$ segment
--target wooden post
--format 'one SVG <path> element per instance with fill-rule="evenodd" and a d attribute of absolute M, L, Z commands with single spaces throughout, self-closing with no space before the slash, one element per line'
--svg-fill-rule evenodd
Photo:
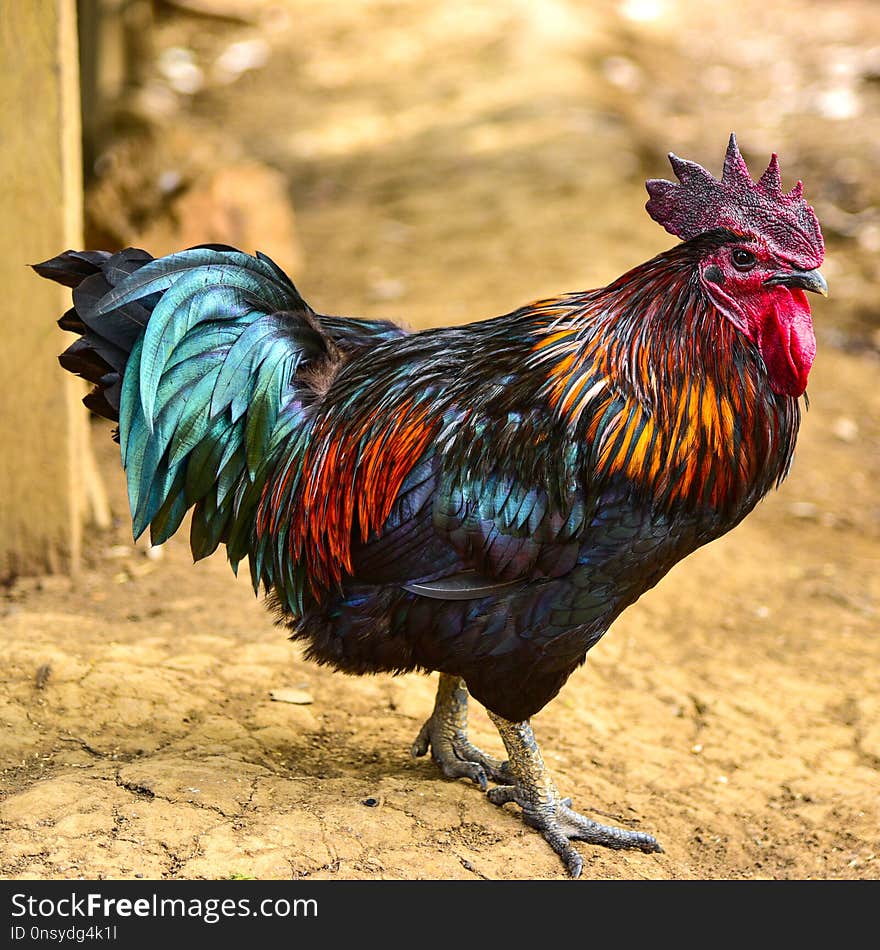
<path fill-rule="evenodd" d="M 79 553 L 82 521 L 88 495 L 83 474 L 88 445 L 87 414 L 80 404 L 81 384 L 58 366 L 57 354 L 68 344 L 53 322 L 70 304 L 67 290 L 38 277 L 26 266 L 81 244 L 82 199 L 79 95 L 75 0 L 7 0 L 0 4 L 0 228 L 0 541 L 0 577 L 23 573 L 75 569 Z"/>

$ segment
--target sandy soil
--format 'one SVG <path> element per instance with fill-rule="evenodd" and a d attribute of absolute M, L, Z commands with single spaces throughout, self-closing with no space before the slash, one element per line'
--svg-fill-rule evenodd
<path fill-rule="evenodd" d="M 602 283 L 669 243 L 642 212 L 641 178 L 665 173 L 660 159 L 668 147 L 717 167 L 731 126 L 757 160 L 775 146 L 833 213 L 851 216 L 830 236 L 829 281 L 838 297 L 815 306 L 820 348 L 793 475 L 739 529 L 688 559 L 621 618 L 534 726 L 558 783 L 581 810 L 657 834 L 666 853 L 649 856 L 583 848 L 588 878 L 877 878 L 880 852 L 880 637 L 880 392 L 872 346 L 877 325 L 870 215 L 858 211 L 873 124 L 810 111 L 821 96 L 804 33 L 822 12 L 798 20 L 786 3 L 733 32 L 725 22 L 697 23 L 699 5 L 668 4 L 666 20 L 644 24 L 609 7 L 587 15 L 568 3 L 490 4 L 249 4 L 244 22 L 173 14 L 159 21 L 159 45 L 189 48 L 207 79 L 196 96 L 179 95 L 178 116 L 230 134 L 251 155 L 289 176 L 305 260 L 298 284 L 315 306 L 328 312 L 392 315 L 418 326 L 489 316 L 546 293 Z M 184 537 L 174 538 L 156 559 L 131 543 L 117 451 L 100 423 L 95 438 L 116 516 L 112 531 L 93 534 L 80 577 L 19 578 L 2 592 L 0 623 L 5 655 L 0 703 L 0 872 L 4 877 L 345 878 L 560 878 L 563 870 L 543 840 L 523 826 L 514 806 L 499 811 L 466 781 L 445 781 L 429 761 L 412 759 L 407 750 L 433 703 L 433 677 L 347 677 L 308 665 L 219 555 L 193 568 Z M 258 39 L 268 45 L 267 61 L 230 84 L 210 80 L 216 57 L 233 42 Z M 767 114 L 778 98 L 737 100 L 737 92 L 758 88 L 763 58 L 789 65 L 771 72 L 774 82 L 795 90 L 787 111 Z M 818 24 L 854 60 L 867 41 L 844 17 Z M 473 707 L 472 738 L 498 754 L 501 745 L 482 709 Z M 308 692 L 308 705 L 271 701 L 278 688 Z M 693 25 L 686 45 L 673 26 L 684 14 Z M 705 61 L 720 48 L 727 53 L 707 79 Z M 833 5 L 870 18 L 870 3 Z M 716 84 L 710 103 L 692 89 Z M 832 131 L 846 145 L 825 154 Z M 680 70 L 657 72 L 660 54 Z M 843 92 L 825 110 L 846 109 Z M 837 166 L 846 157 L 852 186 Z M 877 95 L 866 79 L 858 95 Z"/>

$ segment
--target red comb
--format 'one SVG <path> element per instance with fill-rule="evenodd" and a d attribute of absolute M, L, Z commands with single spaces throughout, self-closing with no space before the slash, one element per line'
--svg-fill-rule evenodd
<path fill-rule="evenodd" d="M 800 180 L 787 195 L 782 191 L 778 160 L 774 152 L 766 170 L 757 181 L 753 181 L 732 132 L 728 145 L 721 180 L 717 179 L 699 164 L 669 153 L 669 159 L 679 183 L 656 179 L 645 182 L 650 198 L 646 205 L 649 215 L 669 232 L 685 240 L 715 228 L 727 228 L 737 233 L 763 238 L 799 266 L 813 268 L 820 266 L 824 257 L 824 243 L 819 224 L 812 208 L 805 203 Z"/>

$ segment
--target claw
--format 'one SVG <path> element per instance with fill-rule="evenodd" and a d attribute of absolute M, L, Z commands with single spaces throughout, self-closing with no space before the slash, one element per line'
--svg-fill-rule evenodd
<path fill-rule="evenodd" d="M 502 806 L 510 802 L 516 801 L 517 789 L 511 785 L 498 786 L 488 791 L 487 797 L 490 802 L 498 806 Z"/>
<path fill-rule="evenodd" d="M 511 777 L 506 764 L 487 755 L 470 743 L 467 737 L 467 692 L 462 680 L 441 673 L 434 710 L 430 718 L 425 722 L 411 748 L 411 755 L 417 758 L 426 755 L 430 748 L 432 757 L 447 778 L 468 778 L 486 792 L 489 780 L 510 783 Z"/>
<path fill-rule="evenodd" d="M 578 840 L 615 849 L 635 849 L 648 853 L 662 853 L 663 849 L 653 836 L 642 832 L 601 824 L 573 810 L 571 799 L 561 797 L 547 771 L 528 722 L 511 723 L 489 712 L 498 728 L 513 763 L 511 771 L 512 783 L 492 789 L 487 796 L 491 803 L 502 806 L 512 801 L 520 806 L 525 824 L 539 831 L 561 859 L 572 878 L 579 877 L 583 869 L 583 858 L 571 842 Z"/>
<path fill-rule="evenodd" d="M 462 777 L 471 779 L 474 783 L 478 785 L 482 791 L 486 791 L 488 787 L 488 780 L 484 768 L 479 764 L 475 762 L 459 761 L 441 761 L 437 760 L 444 775 L 448 778 L 458 778 Z"/>
<path fill-rule="evenodd" d="M 580 877 L 583 869 L 584 860 L 580 853 L 569 842 L 563 835 L 559 836 L 558 840 L 551 840 L 545 833 L 545 837 L 562 860 L 568 872 L 572 879 L 576 879 Z"/>
<path fill-rule="evenodd" d="M 538 830 L 562 860 L 572 877 L 579 877 L 583 867 L 583 858 L 570 842 L 577 840 L 614 849 L 633 849 L 648 853 L 662 853 L 663 849 L 654 837 L 645 833 L 599 823 L 570 809 L 571 799 L 563 799 L 556 796 L 549 799 L 546 794 L 536 795 L 533 786 L 531 792 L 522 782 L 509 786 L 500 786 L 490 790 L 486 796 L 491 803 L 502 806 L 513 801 L 521 807 L 524 823 Z"/>
<path fill-rule="evenodd" d="M 411 754 L 413 758 L 418 758 L 426 755 L 430 747 L 430 730 L 429 728 L 431 720 L 429 719 L 422 727 L 416 739 L 411 746 Z"/>

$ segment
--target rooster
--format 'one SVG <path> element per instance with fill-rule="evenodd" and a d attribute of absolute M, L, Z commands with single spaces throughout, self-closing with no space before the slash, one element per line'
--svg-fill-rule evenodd
<path fill-rule="evenodd" d="M 731 135 L 720 180 L 694 162 L 668 156 L 678 181 L 648 180 L 647 212 L 681 242 L 600 289 L 540 300 L 509 314 L 469 325 L 410 333 L 390 322 L 319 315 L 306 304 L 288 277 L 267 256 L 209 244 L 155 259 L 142 250 L 67 252 L 34 267 L 40 275 L 73 287 L 73 306 L 58 323 L 80 336 L 59 359 L 64 368 L 96 384 L 84 403 L 115 422 L 136 537 L 149 527 L 154 545 L 169 539 L 192 508 L 190 544 L 195 560 L 225 544 L 233 570 L 246 558 L 255 590 L 262 589 L 310 659 L 349 673 L 438 671 L 436 704 L 411 748 L 415 757 L 430 753 L 446 776 L 471 778 L 497 806 L 514 801 L 577 878 L 584 860 L 571 841 L 651 852 L 663 850 L 651 834 L 596 823 L 558 793 L 528 721 L 553 698 L 619 614 L 691 552 L 735 527 L 790 469 L 815 342 L 806 290 L 825 294 L 823 237 L 800 184 L 784 194 L 776 156 L 754 182 Z M 467 732 L 468 694 L 485 705 L 508 753 L 503 763 L 470 744 Z"/>

